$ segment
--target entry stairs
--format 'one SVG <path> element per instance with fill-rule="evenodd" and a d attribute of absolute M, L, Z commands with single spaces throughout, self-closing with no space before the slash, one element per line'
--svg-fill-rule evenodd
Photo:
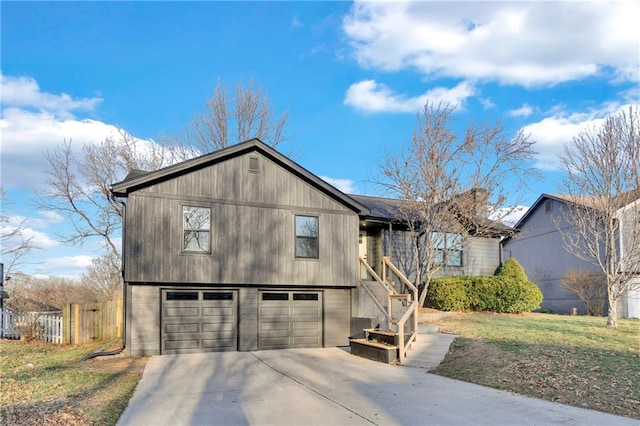
<path fill-rule="evenodd" d="M 418 333 L 418 290 L 392 262 L 389 257 L 384 257 L 382 261 L 382 276 L 378 275 L 365 259 L 360 256 L 359 261 L 366 273 L 359 283 L 361 290 L 361 312 L 366 311 L 371 318 L 367 318 L 374 327 L 370 328 L 363 328 L 363 332 L 350 339 L 351 354 L 386 363 L 401 364 L 407 356 L 407 352 L 416 341 Z M 368 296 L 363 301 L 363 293 Z"/>

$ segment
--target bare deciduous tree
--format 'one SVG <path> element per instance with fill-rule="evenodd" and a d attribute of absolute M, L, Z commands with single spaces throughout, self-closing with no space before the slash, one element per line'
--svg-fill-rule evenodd
<path fill-rule="evenodd" d="M 608 301 L 608 326 L 617 327 L 617 305 L 621 296 L 634 285 L 634 280 L 640 273 L 640 108 L 635 106 L 626 111 L 607 117 L 600 127 L 593 127 L 580 132 L 565 148 L 560 160 L 567 175 L 563 185 L 568 203 L 563 212 L 564 217 L 571 225 L 570 229 L 561 229 L 566 248 L 575 256 L 596 266 L 605 275 Z"/>
<path fill-rule="evenodd" d="M 196 114 L 181 136 L 173 140 L 172 144 L 186 145 L 190 148 L 187 153 L 191 152 L 208 153 L 256 137 L 274 148 L 289 138 L 286 134 L 287 115 L 286 111 L 279 115 L 274 114 L 268 93 L 264 91 L 261 86 L 255 86 L 251 79 L 246 87 L 241 84 L 236 85 L 235 94 L 230 94 L 226 85 L 219 81 L 212 94 L 207 100 L 204 111 Z"/>
<path fill-rule="evenodd" d="M 607 298 L 606 283 L 602 274 L 596 273 L 592 271 L 578 270 L 570 270 L 562 277 L 561 284 L 562 289 L 578 297 L 584 304 L 588 315 L 595 316 L 601 316 L 606 305 Z"/>
<path fill-rule="evenodd" d="M 5 277 L 9 276 L 13 270 L 21 266 L 24 262 L 25 258 L 35 247 L 32 237 L 25 234 L 26 224 L 26 218 L 18 219 L 16 223 L 8 213 L 10 203 L 7 198 L 6 192 L 0 186 L 0 199 L 2 206 L 0 213 L 0 258 L 4 266 L 4 273 Z"/>
<path fill-rule="evenodd" d="M 132 170 L 154 170 L 170 163 L 171 158 L 167 149 L 157 144 L 135 139 L 125 132 L 121 132 L 118 138 L 108 138 L 97 144 L 84 144 L 79 155 L 73 152 L 71 142 L 65 142 L 53 151 L 44 153 L 49 166 L 46 171 L 47 179 L 47 188 L 39 197 L 40 208 L 57 212 L 66 218 L 72 226 L 71 233 L 59 236 L 64 243 L 82 244 L 88 240 L 97 237 L 102 239 L 106 249 L 112 255 L 120 259 L 120 248 L 113 238 L 119 236 L 122 220 L 124 202 L 112 196 L 109 189 L 111 184 L 122 179 Z"/>
<path fill-rule="evenodd" d="M 393 194 L 401 199 L 399 210 L 400 217 L 416 237 L 411 242 L 411 253 L 414 258 L 416 286 L 424 283 L 419 302 L 423 306 L 429 283 L 434 274 L 447 264 L 449 254 L 453 262 L 462 242 L 453 234 L 480 235 L 493 231 L 494 222 L 487 218 L 492 213 L 495 220 L 510 213 L 505 203 L 508 197 L 512 202 L 518 190 L 525 186 L 525 178 L 536 172 L 531 166 L 534 157 L 533 142 L 522 131 L 511 135 L 500 122 L 481 124 L 473 123 L 466 125 L 461 133 L 456 132 L 455 111 L 457 107 L 447 104 L 434 105 L 427 103 L 418 115 L 418 124 L 410 143 L 405 144 L 399 154 L 388 154 L 379 166 L 383 179 L 379 182 Z"/>
<path fill-rule="evenodd" d="M 122 286 L 122 276 L 119 271 L 120 267 L 119 259 L 110 253 L 94 258 L 91 264 L 84 273 L 80 276 L 80 286 L 84 288 L 91 297 L 92 301 L 101 302 L 113 300 L 121 296 Z"/>
<path fill-rule="evenodd" d="M 114 239 L 120 236 L 124 202 L 111 194 L 110 185 L 123 179 L 131 172 L 137 170 L 150 171 L 240 142 L 251 137 L 258 137 L 274 147 L 285 140 L 286 113 L 274 118 L 272 114 L 268 94 L 251 82 L 247 87 L 237 85 L 235 97 L 230 97 L 223 83 L 218 84 L 203 113 L 197 115 L 181 137 L 163 140 L 159 143 L 137 139 L 123 131 L 116 137 L 108 138 L 97 144 L 83 144 L 80 151 L 74 152 L 71 142 L 65 142 L 54 150 L 45 154 L 49 166 L 47 172 L 47 189 L 40 196 L 40 208 L 57 212 L 64 216 L 72 226 L 72 232 L 58 236 L 66 243 L 81 244 L 91 239 L 102 238 L 108 258 L 118 260 L 113 265 L 121 263 L 120 246 Z"/>

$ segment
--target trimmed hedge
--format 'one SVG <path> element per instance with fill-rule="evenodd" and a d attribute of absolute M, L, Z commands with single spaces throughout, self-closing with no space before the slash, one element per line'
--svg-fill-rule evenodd
<path fill-rule="evenodd" d="M 523 269 L 515 259 L 510 258 L 500 267 L 495 276 L 481 276 L 477 277 L 459 276 L 433 279 L 428 287 L 425 306 L 447 311 L 469 310 L 480 311 L 490 311 L 500 313 L 516 313 L 532 311 L 540 307 L 543 298 L 542 293 L 536 285 L 529 281 Z"/>

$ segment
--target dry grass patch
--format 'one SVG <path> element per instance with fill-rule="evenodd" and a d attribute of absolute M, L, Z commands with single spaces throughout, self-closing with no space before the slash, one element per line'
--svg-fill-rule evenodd
<path fill-rule="evenodd" d="M 547 400 L 639 419 L 640 418 L 640 320 L 621 320 L 618 329 L 607 328 L 605 318 L 533 314 L 519 315 L 476 313 L 452 314 L 437 321 L 443 331 L 459 335 L 443 363 L 433 372 L 440 375 Z"/>
<path fill-rule="evenodd" d="M 147 358 L 133 357 L 120 357 L 96 358 L 80 363 L 81 357 L 98 349 L 99 345 L 64 346 L 35 342 L 24 342 L 8 340 L 2 340 L 0 344 L 0 355 L 2 359 L 2 368 L 0 372 L 0 424 L 7 425 L 110 425 L 115 424 L 128 402 L 142 374 Z"/>

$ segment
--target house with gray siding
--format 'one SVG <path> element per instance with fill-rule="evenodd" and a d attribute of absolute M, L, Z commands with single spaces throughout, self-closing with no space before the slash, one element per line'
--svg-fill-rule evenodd
<path fill-rule="evenodd" d="M 516 258 L 532 281 L 536 283 L 543 293 L 544 299 L 541 308 L 550 310 L 557 313 L 571 313 L 574 308 L 581 314 L 587 313 L 584 304 L 573 294 L 562 290 L 562 279 L 568 271 L 583 271 L 602 275 L 602 271 L 591 263 L 579 258 L 567 250 L 563 240 L 563 232 L 568 235 L 573 232 L 573 227 L 566 219 L 562 211 L 567 205 L 568 199 L 562 195 L 542 194 L 515 225 L 516 234 L 512 237 L 506 238 L 503 243 L 503 258 Z M 619 317 L 640 317 L 640 287 L 629 291 L 619 299 L 618 312 Z"/>
<path fill-rule="evenodd" d="M 388 214 L 380 215 L 377 208 L 389 200 L 345 194 L 256 138 L 221 150 L 152 172 L 133 172 L 124 180 L 112 186 L 114 196 L 126 198 L 123 232 L 123 269 L 125 300 L 125 343 L 130 355 L 146 355 L 214 351 L 249 351 L 265 349 L 344 346 L 349 344 L 353 319 L 367 314 L 360 309 L 362 274 L 359 258 L 363 256 L 378 270 L 388 252 L 389 232 L 402 232 L 401 226 Z M 499 240 L 470 237 L 460 244 L 460 261 L 450 267 L 459 274 L 492 273 L 499 264 Z"/>

